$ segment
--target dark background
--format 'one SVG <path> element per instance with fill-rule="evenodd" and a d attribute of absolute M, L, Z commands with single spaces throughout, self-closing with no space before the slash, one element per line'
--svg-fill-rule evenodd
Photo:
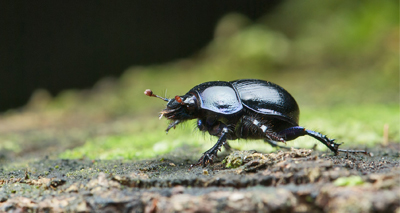
<path fill-rule="evenodd" d="M 54 95 L 66 88 L 87 88 L 92 86 L 96 81 L 105 76 L 118 76 L 128 67 L 134 65 L 145 65 L 161 63 L 192 55 L 207 44 L 212 38 L 217 21 L 224 15 L 230 12 L 239 12 L 254 20 L 272 9 L 282 1 L 276 0 L 260 1 L 157 1 L 31 1 L 8 1 L 0 3 L 0 43 L 0 111 L 21 106 L 26 103 L 34 90 L 40 88 L 44 88 Z"/>

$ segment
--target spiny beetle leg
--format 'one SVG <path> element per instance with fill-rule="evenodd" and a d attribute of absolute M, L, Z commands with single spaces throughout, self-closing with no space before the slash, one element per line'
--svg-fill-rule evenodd
<path fill-rule="evenodd" d="M 338 154 L 339 146 L 343 143 L 334 143 L 335 139 L 330 139 L 325 135 L 321 134 L 321 133 L 310 130 L 304 129 L 304 130 L 306 133 L 308 135 L 312 137 L 313 137 L 318 140 L 324 144 L 333 152 L 334 152 L 336 156 Z"/>
<path fill-rule="evenodd" d="M 364 150 L 349 150 L 339 149 L 339 146 L 343 143 L 334 143 L 335 139 L 329 139 L 327 136 L 315 131 L 305 129 L 304 127 L 296 126 L 295 127 L 291 127 L 281 131 L 277 134 L 288 140 L 292 140 L 300 136 L 308 135 L 318 140 L 328 147 L 336 156 L 339 152 L 352 153 L 361 153 L 366 154 L 372 156 L 373 154 L 368 152 Z"/>
<path fill-rule="evenodd" d="M 203 155 L 198 161 L 196 164 L 192 164 L 191 167 L 197 166 L 199 165 L 203 165 L 204 168 L 208 163 L 212 164 L 214 162 L 212 161 L 213 155 L 206 152 L 204 153 L 203 154 Z"/>
<path fill-rule="evenodd" d="M 209 163 L 211 164 L 213 163 L 212 159 L 216 156 L 217 156 L 217 152 L 220 151 L 222 145 L 223 146 L 225 144 L 226 140 L 226 135 L 228 132 L 228 128 L 226 127 L 224 127 L 221 132 L 221 135 L 216 144 L 211 148 L 205 152 L 204 152 L 202 157 L 200 158 L 196 164 L 192 165 L 191 166 L 191 167 L 196 166 L 202 164 L 203 168 L 204 167 Z"/>
<path fill-rule="evenodd" d="M 300 136 L 308 135 L 318 140 L 324 144 L 333 152 L 334 152 L 336 156 L 338 153 L 338 148 L 340 144 L 334 143 L 334 139 L 329 139 L 327 136 L 315 131 L 305 129 L 304 127 L 296 126 L 295 127 L 291 127 L 283 130 L 278 133 L 278 135 L 286 139 L 287 140 L 292 140 Z"/>

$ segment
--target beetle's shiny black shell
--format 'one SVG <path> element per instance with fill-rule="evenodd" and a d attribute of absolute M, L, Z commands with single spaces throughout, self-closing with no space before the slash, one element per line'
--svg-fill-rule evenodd
<path fill-rule="evenodd" d="M 203 83 L 196 86 L 187 93 L 190 94 L 195 94 L 199 101 L 200 108 L 220 114 L 233 114 L 241 112 L 245 108 L 262 116 L 268 116 L 287 122 L 288 126 L 297 126 L 299 119 L 299 108 L 294 98 L 283 88 L 273 83 L 266 81 L 254 79 L 244 79 L 230 82 L 219 81 L 215 81 Z"/>
<path fill-rule="evenodd" d="M 259 113 L 266 115 L 270 115 L 279 117 L 288 122 L 294 125 L 298 125 L 299 119 L 299 108 L 297 103 L 293 97 L 283 88 L 273 83 L 266 81 L 254 79 L 243 79 L 239 80 L 230 82 L 236 89 L 241 100 L 243 105 L 247 108 Z"/>

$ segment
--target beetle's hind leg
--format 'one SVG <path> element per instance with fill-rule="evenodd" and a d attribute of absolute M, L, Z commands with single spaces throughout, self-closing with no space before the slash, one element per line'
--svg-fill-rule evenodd
<path fill-rule="evenodd" d="M 292 140 L 300 136 L 308 135 L 318 140 L 328 147 L 336 156 L 339 152 L 352 153 L 361 153 L 369 155 L 373 155 L 372 154 L 364 150 L 349 150 L 339 149 L 339 147 L 342 143 L 339 144 L 334 142 L 335 140 L 336 139 L 331 139 L 321 133 L 306 129 L 304 127 L 296 126 L 295 127 L 291 127 L 283 130 L 277 134 L 287 140 Z"/>

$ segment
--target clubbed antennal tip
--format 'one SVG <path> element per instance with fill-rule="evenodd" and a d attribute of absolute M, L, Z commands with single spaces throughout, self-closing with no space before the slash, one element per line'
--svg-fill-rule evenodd
<path fill-rule="evenodd" d="M 152 90 L 148 89 L 147 88 L 144 92 L 145 95 L 149 96 L 153 96 L 153 94 Z"/>
<path fill-rule="evenodd" d="M 169 100 L 169 99 L 161 97 L 161 96 L 156 95 L 151 91 L 153 90 L 147 89 L 144 91 L 144 94 L 150 97 L 156 97 L 168 102 Z"/>

